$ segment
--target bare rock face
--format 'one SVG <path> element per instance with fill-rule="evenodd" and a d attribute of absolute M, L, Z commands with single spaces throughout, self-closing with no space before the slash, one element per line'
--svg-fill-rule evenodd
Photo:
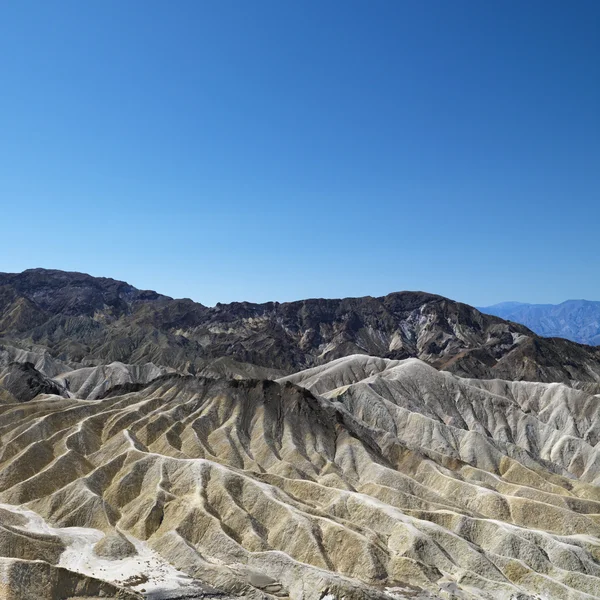
<path fill-rule="evenodd" d="M 600 596 L 600 453 L 600 407 L 595 396 L 562 384 L 467 379 L 437 370 L 419 359 L 391 360 L 355 354 L 275 381 L 218 379 L 170 374 L 138 390 L 93 401 L 53 396 L 0 407 L 0 520 L 6 533 L 0 550 L 13 561 L 29 561 L 53 580 L 56 567 L 152 598 L 168 597 L 169 589 L 210 589 L 216 594 L 260 599 L 287 598 L 291 600 L 425 598 L 552 599 L 585 600 Z M 27 543 L 11 536 L 43 540 L 35 556 Z M 72 581 L 90 594 L 97 587 Z"/>
<path fill-rule="evenodd" d="M 0 597 L 6 600 L 59 600 L 91 598 L 95 599 L 106 598 L 113 598 L 117 600 L 141 600 L 142 596 L 134 592 L 116 586 L 104 581 L 89 577 L 55 566 L 43 561 L 35 561 L 0 558 Z"/>
<path fill-rule="evenodd" d="M 40 394 L 46 394 L 63 395 L 65 391 L 59 384 L 41 373 L 29 362 L 21 363 L 13 362 L 0 373 L 0 386 L 3 390 L 6 399 L 12 399 L 19 402 L 26 402 Z"/>
<path fill-rule="evenodd" d="M 94 545 L 94 553 L 98 556 L 110 560 L 117 560 L 135 556 L 137 553 L 135 546 L 124 536 L 120 532 L 116 531 L 107 535 Z"/>
<path fill-rule="evenodd" d="M 60 386 L 67 390 L 69 396 L 93 400 L 108 395 L 115 389 L 130 385 L 141 387 L 162 376 L 174 372 L 174 370 L 166 367 L 159 367 L 151 363 L 139 364 L 125 364 L 118 362 L 114 362 L 108 365 L 101 365 L 93 367 L 83 367 L 61 373 L 54 381 Z"/>
<path fill-rule="evenodd" d="M 46 561 L 54 564 L 58 562 L 66 547 L 61 538 L 50 533 L 32 532 L 22 528 L 26 524 L 26 520 L 20 515 L 4 509 L 0 509 L 0 557 Z"/>
<path fill-rule="evenodd" d="M 405 292 L 383 297 L 262 304 L 236 303 L 212 308 L 135 289 L 125 283 L 78 274 L 36 270 L 17 275 L 0 274 L 0 571 L 0 597 L 10 600 L 100 598 L 159 600 L 208 597 L 265 600 L 536 599 L 588 600 L 600 597 L 600 368 L 598 350 L 558 339 L 541 339 L 524 327 L 483 315 L 471 307 L 429 294 Z"/>
<path fill-rule="evenodd" d="M 0 274 L 0 338 L 8 345 L 45 352 L 58 359 L 85 367 L 119 362 L 129 364 L 151 363 L 194 374 L 202 372 L 220 375 L 237 372 L 236 362 L 262 368 L 261 377 L 273 370 L 289 373 L 357 353 L 393 359 L 416 357 L 436 367 L 462 376 L 519 380 L 571 382 L 600 382 L 600 349 L 576 344 L 567 340 L 540 338 L 525 327 L 480 312 L 472 307 L 438 296 L 421 292 L 400 292 L 378 298 L 314 299 L 288 303 L 243 303 L 217 304 L 213 309 L 188 300 L 175 300 L 150 291 L 140 291 L 125 283 L 78 273 L 34 269 L 20 274 Z M 234 360 L 228 365 L 213 362 L 224 357 Z"/>

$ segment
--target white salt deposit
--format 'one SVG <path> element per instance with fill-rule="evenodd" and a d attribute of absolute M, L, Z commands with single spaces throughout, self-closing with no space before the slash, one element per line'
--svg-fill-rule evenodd
<path fill-rule="evenodd" d="M 62 540 L 66 547 L 60 558 L 58 565 L 73 571 L 136 590 L 148 592 L 173 590 L 193 584 L 193 579 L 176 569 L 163 559 L 145 543 L 121 531 L 124 537 L 136 547 L 137 555 L 125 558 L 112 560 L 99 557 L 94 553 L 94 547 L 105 535 L 102 531 L 91 528 L 75 527 L 53 528 L 37 513 L 19 506 L 0 503 L 0 508 L 24 516 L 28 520 L 26 525 L 17 528 L 30 532 L 57 536 Z"/>

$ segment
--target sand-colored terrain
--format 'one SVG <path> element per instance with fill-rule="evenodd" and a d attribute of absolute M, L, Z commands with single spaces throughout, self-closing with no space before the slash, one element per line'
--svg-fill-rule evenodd
<path fill-rule="evenodd" d="M 263 599 L 346 600 L 407 598 L 590 599 L 600 596 L 600 458 L 597 447 L 600 429 L 598 396 L 560 384 L 463 379 L 415 359 L 390 360 L 354 355 L 274 381 L 221 379 L 165 373 L 138 390 L 94 400 L 42 394 L 27 402 L 0 404 L 0 567 L 0 589 L 7 599 L 97 597 L 133 598 L 196 588 L 207 594 Z"/>

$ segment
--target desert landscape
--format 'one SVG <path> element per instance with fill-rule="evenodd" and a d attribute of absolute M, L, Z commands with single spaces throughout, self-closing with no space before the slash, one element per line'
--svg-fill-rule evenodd
<path fill-rule="evenodd" d="M 0 600 L 600 600 L 600 1 L 590 0 L 477 1 L 473 0 L 0 0 Z"/>
<path fill-rule="evenodd" d="M 593 598 L 600 595 L 600 405 L 600 362 L 595 348 L 538 337 L 528 330 L 440 297 L 405 292 L 394 297 L 303 302 L 296 305 L 229 305 L 214 309 L 137 290 L 119 282 L 70 273 L 40 270 L 2 277 L 2 337 L 0 383 L 0 585 L 6 599 L 98 597 L 135 598 L 287 598 L 291 600 L 437 598 Z M 582 360 L 552 362 L 566 347 Z M 119 351 L 138 364 L 111 361 Z M 256 365 L 239 360 L 259 354 L 263 359 Z"/>

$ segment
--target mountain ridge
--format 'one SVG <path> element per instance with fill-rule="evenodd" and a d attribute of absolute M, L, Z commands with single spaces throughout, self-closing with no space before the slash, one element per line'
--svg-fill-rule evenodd
<path fill-rule="evenodd" d="M 422 292 L 399 292 L 378 298 L 316 299 L 285 303 L 232 303 L 211 307 L 134 288 L 126 283 L 79 274 L 41 271 L 0 276 L 0 595 L 10 600 L 114 597 L 129 600 L 201 597 L 254 600 L 541 600 L 590 600 L 600 595 L 600 350 L 562 339 L 539 337 L 527 328 L 442 297 Z"/>
<path fill-rule="evenodd" d="M 415 359 L 393 360 L 354 355 L 274 381 L 217 379 L 168 373 L 140 388 L 122 389 L 93 401 L 42 394 L 24 404 L 0 404 L 0 568 L 9 585 L 8 600 L 22 600 L 21 589 L 42 600 L 109 597 L 151 600 L 153 590 L 172 589 L 176 598 L 191 597 L 176 590 L 216 588 L 220 598 L 242 597 L 246 600 L 442 600 L 455 597 L 464 600 L 590 600 L 600 594 L 600 410 L 595 396 L 560 384 L 464 379 Z M 67 584 L 57 586 L 56 567 Z M 42 565 L 51 571 L 43 576 L 34 571 Z"/>
<path fill-rule="evenodd" d="M 336 299 L 310 299 L 284 303 L 270 302 L 261 304 L 238 302 L 207 307 L 188 299 L 176 299 L 148 290 L 138 290 L 125 282 L 54 270 L 34 269 L 18 274 L 0 274 L 0 343 L 28 350 L 36 348 L 60 360 L 85 366 L 94 366 L 115 362 L 130 364 L 150 363 L 196 374 L 216 360 L 226 357 L 238 362 L 289 373 L 357 353 L 392 359 L 419 358 L 439 369 L 452 371 L 460 376 L 548 381 L 600 382 L 600 351 L 560 339 L 548 339 L 537 336 L 524 326 L 481 313 L 473 307 L 427 292 L 395 292 L 385 296 Z"/>
<path fill-rule="evenodd" d="M 505 302 L 485 307 L 478 307 L 479 311 L 522 324 L 538 334 L 547 337 L 561 337 L 579 343 L 595 346 L 600 345 L 600 301 L 596 301 L 581 299 L 571 299 L 557 304 L 536 304 L 512 302 Z"/>

